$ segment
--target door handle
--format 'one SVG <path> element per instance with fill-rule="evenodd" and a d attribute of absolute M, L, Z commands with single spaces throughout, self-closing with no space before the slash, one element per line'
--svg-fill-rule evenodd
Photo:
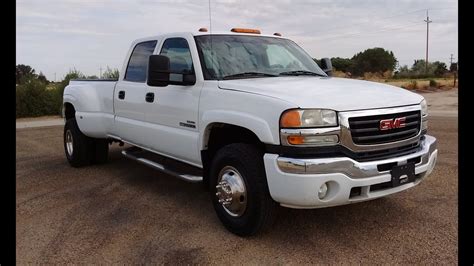
<path fill-rule="evenodd" d="M 125 91 L 119 91 L 118 96 L 119 99 L 124 99 L 125 97 Z"/>
<path fill-rule="evenodd" d="M 150 102 L 150 103 L 154 101 L 154 93 L 150 92 L 148 93 L 147 93 L 145 98 L 146 102 Z"/>

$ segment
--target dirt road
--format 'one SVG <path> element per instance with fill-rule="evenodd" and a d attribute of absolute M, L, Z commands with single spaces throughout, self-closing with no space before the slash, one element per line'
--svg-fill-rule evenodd
<path fill-rule="evenodd" d="M 432 175 L 417 187 L 385 198 L 364 203 L 317 210 L 295 210 L 282 208 L 276 223 L 270 232 L 250 238 L 240 238 L 226 231 L 215 215 L 208 195 L 199 184 L 189 184 L 123 158 L 120 153 L 121 147 L 114 145 L 110 153 L 110 162 L 104 165 L 76 169 L 67 165 L 62 146 L 62 126 L 17 129 L 16 182 L 17 189 L 16 212 L 17 264 L 38 263 L 176 263 L 181 264 L 202 263 L 224 264 L 343 263 L 390 263 L 457 264 L 457 189 L 458 181 L 457 158 L 457 118 L 441 118 L 431 117 L 429 133 L 438 138 L 439 156 L 437 166 Z"/>

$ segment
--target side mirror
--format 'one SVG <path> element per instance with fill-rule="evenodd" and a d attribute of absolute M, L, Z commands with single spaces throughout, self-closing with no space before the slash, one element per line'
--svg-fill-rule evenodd
<path fill-rule="evenodd" d="M 170 61 L 167 56 L 159 55 L 151 55 L 149 58 L 148 72 L 147 85 L 152 86 L 157 86 L 162 87 L 167 86 L 170 82 Z"/>
<path fill-rule="evenodd" d="M 321 61 L 321 65 L 322 69 L 328 76 L 332 76 L 332 66 L 331 59 L 329 58 L 322 58 Z"/>

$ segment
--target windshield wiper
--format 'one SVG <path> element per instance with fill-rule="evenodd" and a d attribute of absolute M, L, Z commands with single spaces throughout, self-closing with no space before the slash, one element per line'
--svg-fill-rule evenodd
<path fill-rule="evenodd" d="M 258 72 L 242 72 L 244 73 L 240 73 L 224 76 L 223 78 L 224 80 L 229 79 L 238 78 L 242 78 L 259 77 L 277 77 L 278 75 L 271 74 Z"/>
<path fill-rule="evenodd" d="M 325 77 L 325 75 L 319 73 L 303 70 L 297 70 L 295 71 L 288 71 L 279 73 L 279 75 L 288 75 L 293 76 L 306 75 L 317 76 L 321 76 Z"/>

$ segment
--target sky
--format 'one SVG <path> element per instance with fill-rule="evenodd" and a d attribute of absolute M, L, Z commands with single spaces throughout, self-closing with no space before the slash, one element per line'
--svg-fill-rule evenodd
<path fill-rule="evenodd" d="M 296 42 L 314 58 L 331 57 L 341 57 L 350 58 L 355 54 L 368 48 L 379 47 L 393 51 L 400 65 L 412 65 L 415 59 L 424 59 L 426 50 L 426 10 L 429 9 L 429 61 L 443 61 L 449 66 L 451 53 L 456 63 L 458 50 L 458 7 L 457 0 L 351 0 L 346 1 L 340 0 L 293 0 L 210 0 L 212 31 L 228 31 L 233 27 L 256 28 L 267 34 L 278 32 Z M 112 68 L 121 68 L 126 53 L 132 41 L 139 38 L 177 31 L 195 31 L 203 26 L 209 28 L 209 0 L 25 0 L 16 0 L 16 63 L 30 65 L 38 72 L 44 73 L 49 80 L 61 80 L 68 71 L 74 68 L 87 75 L 97 75 L 108 66 Z"/>

